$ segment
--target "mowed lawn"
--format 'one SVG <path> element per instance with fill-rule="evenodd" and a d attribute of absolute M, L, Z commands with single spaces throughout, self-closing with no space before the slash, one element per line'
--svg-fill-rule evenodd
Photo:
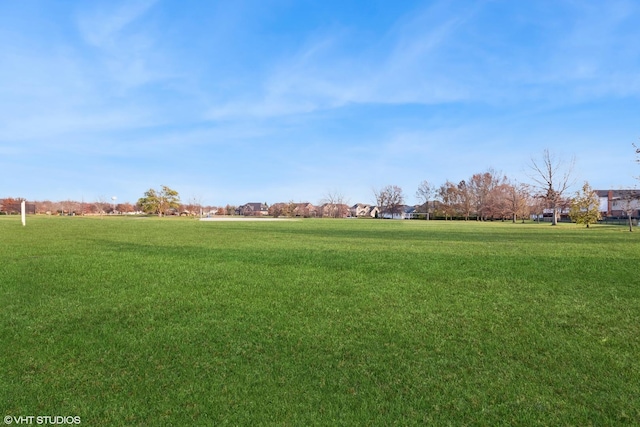
<path fill-rule="evenodd" d="M 193 219 L 30 217 L 25 228 L 17 217 L 0 217 L 0 416 L 80 416 L 83 425 L 422 425 L 640 425 L 640 230 L 631 234 L 622 226 L 591 226 L 461 222 L 365 220 L 307 220 L 272 222 L 200 222 Z"/>

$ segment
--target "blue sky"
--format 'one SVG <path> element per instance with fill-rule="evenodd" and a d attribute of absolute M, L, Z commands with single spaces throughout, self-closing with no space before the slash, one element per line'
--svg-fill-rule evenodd
<path fill-rule="evenodd" d="M 640 1 L 343 1 L 238 1 L 71 1 L 25 0 L 0 2 L 0 197 L 24 197 L 30 200 L 96 200 L 102 197 L 134 202 L 148 189 L 165 184 L 179 191 L 184 201 L 191 198 L 213 205 L 290 201 L 320 202 L 327 193 L 342 193 L 349 202 L 374 202 L 372 189 L 390 184 L 402 187 L 410 204 L 421 180 L 439 185 L 448 180 L 457 182 L 491 167 L 520 182 L 530 182 L 527 165 L 546 148 L 567 161 L 575 155 L 576 191 L 584 179 L 597 189 L 635 187 L 640 170 L 631 144 L 640 143 Z"/>

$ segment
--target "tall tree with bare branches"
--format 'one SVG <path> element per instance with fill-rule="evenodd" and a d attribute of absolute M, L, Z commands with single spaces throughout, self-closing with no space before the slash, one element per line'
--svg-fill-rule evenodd
<path fill-rule="evenodd" d="M 532 201 L 533 201 L 533 197 L 531 189 L 529 185 L 524 183 L 518 183 L 520 184 L 515 184 L 516 188 L 517 196 L 517 207 L 516 218 L 520 217 L 523 224 L 526 218 L 530 217 Z"/>
<path fill-rule="evenodd" d="M 633 232 L 633 223 L 632 218 L 634 214 L 638 211 L 638 200 L 640 197 L 640 191 L 633 189 L 634 190 L 626 191 L 622 192 L 621 203 L 621 210 L 627 215 L 629 232 Z"/>
<path fill-rule="evenodd" d="M 431 198 L 435 192 L 435 187 L 427 181 L 425 180 L 420 183 L 420 184 L 416 192 L 416 197 L 420 200 L 426 214 L 425 219 L 429 220 L 430 209 L 429 206 L 429 202 Z"/>
<path fill-rule="evenodd" d="M 345 198 L 341 192 L 335 190 L 327 193 L 323 199 L 325 206 L 325 208 L 322 213 L 327 216 L 331 218 L 341 218 L 347 216 L 346 207 L 346 202 Z"/>
<path fill-rule="evenodd" d="M 374 190 L 374 194 L 377 203 L 382 213 L 381 217 L 384 217 L 385 213 L 389 214 L 391 218 L 401 213 L 401 209 L 404 202 L 404 197 L 402 189 L 398 186 L 392 185 L 388 185 L 380 190 Z"/>
<path fill-rule="evenodd" d="M 456 207 L 458 198 L 458 189 L 456 185 L 448 180 L 438 188 L 437 192 L 437 196 L 439 200 L 439 209 L 445 217 L 445 222 L 450 216 L 452 219 L 456 211 Z"/>
<path fill-rule="evenodd" d="M 553 210 L 552 219 L 552 225 L 557 225 L 558 211 L 560 205 L 563 199 L 563 195 L 573 183 L 573 170 L 575 161 L 573 160 L 566 162 L 558 158 L 547 149 L 545 149 L 540 159 L 532 158 L 529 166 L 531 170 L 531 178 L 542 192 L 549 206 Z"/>
<path fill-rule="evenodd" d="M 464 179 L 458 183 L 457 187 L 457 191 L 455 191 L 457 210 L 464 216 L 465 220 L 468 220 L 472 213 L 474 206 L 474 196 L 469 186 Z"/>
<path fill-rule="evenodd" d="M 499 199 L 496 189 L 506 182 L 506 177 L 493 169 L 491 168 L 482 173 L 476 173 L 470 178 L 467 184 L 468 189 L 475 204 L 476 215 L 478 220 L 485 220 L 496 215 L 500 216 L 497 207 L 497 203 Z"/>
<path fill-rule="evenodd" d="M 376 205 L 380 211 L 380 215 L 375 216 L 381 219 L 383 218 L 383 213 L 385 205 L 386 206 L 388 194 L 384 191 L 384 188 L 379 190 L 377 189 L 373 189 L 374 197 L 375 197 Z"/>

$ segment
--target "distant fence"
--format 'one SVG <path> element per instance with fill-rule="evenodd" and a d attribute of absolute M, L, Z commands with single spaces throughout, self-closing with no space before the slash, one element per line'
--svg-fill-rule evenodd
<path fill-rule="evenodd" d="M 477 221 L 478 219 L 475 215 L 468 218 L 457 216 L 449 217 L 445 218 L 444 216 L 431 214 L 430 216 L 430 220 L 440 221 L 445 219 L 451 221 Z M 628 225 L 628 218 L 618 217 L 605 217 L 597 223 L 611 225 L 621 225 L 625 226 Z M 547 216 L 537 219 L 527 218 L 527 221 L 551 223 L 553 217 Z M 509 222 L 513 220 L 509 218 L 502 219 L 500 218 L 488 218 L 484 221 L 491 222 Z M 569 223 L 574 222 L 569 218 L 563 216 L 556 221 L 559 223 Z M 409 219 L 422 220 L 426 219 L 424 214 L 415 214 Z M 639 218 L 632 218 L 632 225 L 637 227 Z M 516 222 L 521 222 L 522 218 L 518 218 Z"/>
<path fill-rule="evenodd" d="M 602 219 L 602 220 L 598 222 L 602 224 L 615 225 L 628 225 L 629 221 L 628 218 L 612 217 L 606 217 Z M 638 218 L 633 218 L 632 216 L 632 225 L 637 227 L 638 223 Z"/>

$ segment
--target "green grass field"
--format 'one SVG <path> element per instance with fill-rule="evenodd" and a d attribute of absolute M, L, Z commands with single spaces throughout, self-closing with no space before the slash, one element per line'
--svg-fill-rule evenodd
<path fill-rule="evenodd" d="M 31 217 L 23 228 L 18 217 L 0 217 L 0 416 L 81 416 L 82 425 L 424 425 L 640 425 L 640 232 L 629 233 L 625 227 L 495 223 L 362 220 L 312 220 L 269 222 L 204 222 L 182 219 Z"/>

